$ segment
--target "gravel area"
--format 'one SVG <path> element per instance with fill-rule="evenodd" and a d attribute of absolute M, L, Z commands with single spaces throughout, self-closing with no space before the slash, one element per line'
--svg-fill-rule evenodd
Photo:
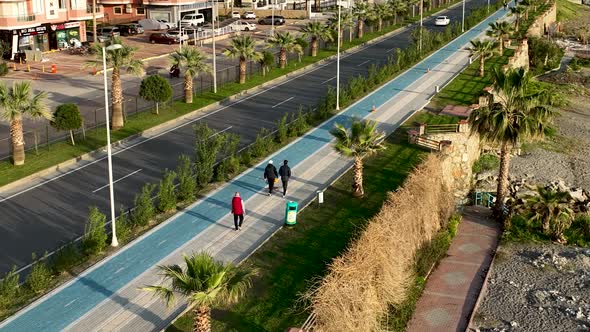
<path fill-rule="evenodd" d="M 474 316 L 474 321 L 468 331 L 590 331 L 590 249 L 549 244 L 511 244 L 503 244 L 498 250 L 487 284 L 487 291 Z"/>

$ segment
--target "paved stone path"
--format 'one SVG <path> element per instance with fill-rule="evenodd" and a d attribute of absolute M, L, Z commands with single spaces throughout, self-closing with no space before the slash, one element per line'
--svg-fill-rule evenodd
<path fill-rule="evenodd" d="M 482 287 L 501 233 L 499 224 L 491 219 L 491 210 L 483 207 L 469 207 L 464 210 L 463 217 L 456 236 L 453 240 L 446 257 L 440 263 L 428 278 L 426 286 L 406 331 L 411 332 L 437 331 L 438 332 L 465 331 L 468 325 L 470 317 Z"/>

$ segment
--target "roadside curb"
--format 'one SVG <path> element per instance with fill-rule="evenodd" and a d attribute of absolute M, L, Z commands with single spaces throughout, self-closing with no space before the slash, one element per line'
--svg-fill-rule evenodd
<path fill-rule="evenodd" d="M 225 106 L 231 102 L 238 101 L 260 91 L 272 85 L 280 84 L 287 80 L 316 69 L 335 59 L 337 54 L 334 54 L 307 66 L 301 68 L 261 84 L 255 87 L 245 90 L 221 100 L 202 107 L 184 115 L 147 129 L 141 132 L 111 143 L 112 148 L 117 148 L 128 143 L 133 143 L 141 138 L 147 138 L 187 121 L 194 120 L 192 118 L 198 115 L 203 116 L 221 106 Z M 100 157 L 105 154 L 106 145 L 100 148 L 65 161 L 0 187 L 0 193 L 6 193 L 18 188 L 33 180 L 41 178 L 54 172 L 66 172 L 65 168 L 82 161 L 91 161 Z M 385 34 L 341 52 L 341 56 L 346 54 L 353 53 L 366 46 L 379 42 L 412 26 L 414 24 L 408 24 Z"/>

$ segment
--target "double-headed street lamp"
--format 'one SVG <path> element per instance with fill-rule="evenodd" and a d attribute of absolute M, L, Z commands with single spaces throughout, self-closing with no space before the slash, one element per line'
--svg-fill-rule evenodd
<path fill-rule="evenodd" d="M 106 58 L 106 52 L 121 49 L 123 46 L 119 44 L 112 44 L 106 47 L 102 46 L 103 70 L 105 102 L 105 114 L 106 128 L 107 144 L 108 166 L 109 187 L 111 218 L 111 227 L 112 237 L 111 246 L 116 247 L 118 246 L 118 242 L 116 232 L 116 226 L 114 193 L 113 182 L 112 157 L 110 131 L 110 123 L 108 93 Z"/>
<path fill-rule="evenodd" d="M 465 30 L 465 0 L 463 0 L 462 3 L 462 32 L 466 31 Z"/>
<path fill-rule="evenodd" d="M 337 76 L 336 81 L 337 79 L 336 86 L 336 111 L 340 111 L 339 103 L 340 71 L 340 52 L 341 30 L 341 6 L 340 2 L 337 3 L 338 7 L 338 20 L 337 27 L 338 31 L 337 42 Z"/>

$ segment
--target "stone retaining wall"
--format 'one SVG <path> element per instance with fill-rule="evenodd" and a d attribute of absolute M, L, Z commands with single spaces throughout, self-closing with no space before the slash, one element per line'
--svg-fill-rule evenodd
<path fill-rule="evenodd" d="M 553 3 L 549 10 L 542 14 L 538 16 L 536 20 L 532 23 L 528 30 L 526 35 L 529 37 L 539 37 L 545 35 L 548 30 L 549 26 L 555 24 L 557 20 L 556 16 L 557 14 L 557 8 L 556 3 Z"/>

